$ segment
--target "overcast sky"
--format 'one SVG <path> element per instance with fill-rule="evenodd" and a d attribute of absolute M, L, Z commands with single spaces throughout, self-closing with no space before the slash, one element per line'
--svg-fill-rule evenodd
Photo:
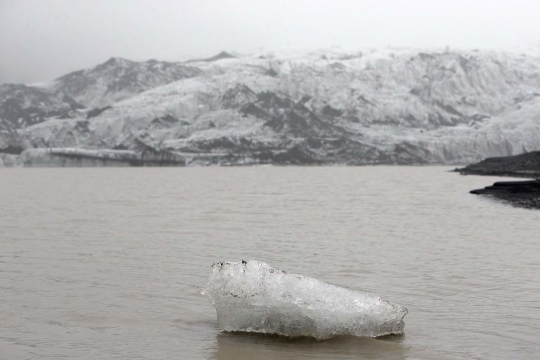
<path fill-rule="evenodd" d="M 115 56 L 138 60 L 156 59 L 173 61 L 214 55 L 222 50 L 247 53 L 263 49 L 341 47 L 348 48 L 402 46 L 424 48 L 434 47 L 503 49 L 517 47 L 540 46 L 540 0 L 94 0 L 0 0 L 0 84 L 8 82 L 29 83 L 53 79 L 68 72 L 93 66 Z"/>

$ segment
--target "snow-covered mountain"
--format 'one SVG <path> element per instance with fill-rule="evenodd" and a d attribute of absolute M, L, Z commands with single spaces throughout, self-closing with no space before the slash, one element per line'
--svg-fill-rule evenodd
<path fill-rule="evenodd" d="M 77 110 L 84 108 L 68 95 L 55 93 L 44 89 L 15 84 L 0 85 L 0 131 L 11 131 L 17 129 L 24 128 L 47 120 L 53 117 L 68 118 L 78 117 Z"/>
<path fill-rule="evenodd" d="M 76 71 L 63 76 L 48 84 L 49 87 L 60 93 L 68 94 L 82 104 L 89 108 L 102 108 L 113 104 L 118 101 L 131 97 L 143 91 L 173 82 L 182 79 L 200 75 L 201 71 L 196 68 L 177 62 L 163 62 L 155 60 L 149 60 L 145 62 L 137 62 L 119 58 L 112 58 L 107 61 L 91 69 Z"/>
<path fill-rule="evenodd" d="M 55 81 L 52 86 L 56 92 L 85 105 L 89 108 L 75 119 L 53 119 L 0 136 L 0 149 L 8 144 L 22 148 L 62 148 L 111 149 L 162 152 L 183 156 L 187 164 L 258 164 L 262 163 L 325 164 L 369 164 L 468 163 L 490 156 L 502 156 L 540 149 L 540 51 L 515 52 L 465 51 L 421 51 L 410 49 L 388 49 L 353 51 L 328 49 L 308 52 L 263 52 L 246 56 L 219 55 L 213 58 L 169 65 L 151 61 L 139 63 L 115 58 L 90 70 L 69 74 Z"/>

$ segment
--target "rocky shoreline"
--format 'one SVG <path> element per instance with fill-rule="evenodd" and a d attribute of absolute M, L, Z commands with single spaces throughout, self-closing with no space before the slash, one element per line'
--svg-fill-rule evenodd
<path fill-rule="evenodd" d="M 513 206 L 518 207 L 532 209 L 540 209 L 540 179 L 536 179 L 537 180 L 521 181 L 497 182 L 490 186 L 480 189 L 470 191 L 471 194 L 482 195 L 486 195 L 511 203 Z"/>
<path fill-rule="evenodd" d="M 478 163 L 469 165 L 463 168 L 454 170 L 463 175 L 475 175 L 496 176 L 519 177 L 533 179 L 537 180 L 497 182 L 482 189 L 471 190 L 470 193 L 478 195 L 487 195 L 502 200 L 511 204 L 516 207 L 531 209 L 540 209 L 540 151 L 536 151 L 513 156 L 488 158 Z"/>
<path fill-rule="evenodd" d="M 477 163 L 469 165 L 463 168 L 458 168 L 454 170 L 462 175 L 506 176 L 511 177 L 536 178 L 540 178 L 540 151 L 534 151 L 518 155 L 503 157 L 491 157 Z"/>

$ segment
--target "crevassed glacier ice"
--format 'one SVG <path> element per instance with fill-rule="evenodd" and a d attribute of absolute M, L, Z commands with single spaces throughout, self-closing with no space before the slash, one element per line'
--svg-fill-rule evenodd
<path fill-rule="evenodd" d="M 224 262 L 213 264 L 210 276 L 201 293 L 208 296 L 216 309 L 218 326 L 225 331 L 240 331 L 276 334 L 293 337 L 300 336 L 307 336 L 319 339 L 327 339 L 337 335 L 348 335 L 374 337 L 390 334 L 399 334 L 403 332 L 404 325 L 403 318 L 408 313 L 405 307 L 382 299 L 376 295 L 352 290 L 325 283 L 319 280 L 274 269 L 264 262 L 252 260 L 239 262 Z"/>

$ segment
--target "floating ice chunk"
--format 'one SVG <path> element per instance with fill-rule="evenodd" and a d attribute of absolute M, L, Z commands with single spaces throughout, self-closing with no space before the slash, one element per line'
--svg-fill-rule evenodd
<path fill-rule="evenodd" d="M 399 334 L 403 332 L 404 324 L 403 319 L 408 310 L 400 305 L 384 300 L 373 294 L 351 290 L 322 282 L 315 279 L 274 269 L 266 263 L 252 260 L 240 263 L 229 262 L 213 264 L 210 276 L 201 293 L 208 296 L 216 309 L 218 326 L 225 331 L 239 331 L 277 334 L 287 336 L 309 336 L 318 339 L 327 339 L 337 335 L 348 335 L 374 337 L 390 334 Z"/>

